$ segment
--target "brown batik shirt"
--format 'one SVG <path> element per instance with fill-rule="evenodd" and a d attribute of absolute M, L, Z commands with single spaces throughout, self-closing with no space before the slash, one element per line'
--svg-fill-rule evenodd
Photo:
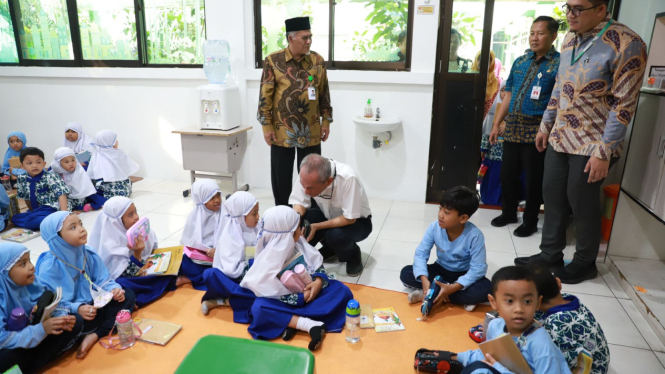
<path fill-rule="evenodd" d="M 331 103 L 326 70 L 322 56 L 314 52 L 304 56 L 300 61 L 295 61 L 288 47 L 270 54 L 265 60 L 261 82 L 259 106 L 256 119 L 261 123 L 264 133 L 274 131 L 277 140 L 272 144 L 289 148 L 295 147 L 302 148 L 319 145 L 321 141 L 321 127 L 329 128 L 330 124 L 333 120 Z M 316 100 L 310 100 L 309 90 L 310 85 L 315 88 Z"/>

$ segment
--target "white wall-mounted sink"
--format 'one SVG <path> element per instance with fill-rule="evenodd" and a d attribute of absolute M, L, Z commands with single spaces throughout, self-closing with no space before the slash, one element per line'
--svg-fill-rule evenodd
<path fill-rule="evenodd" d="M 382 117 L 377 120 L 376 118 L 366 118 L 362 116 L 358 116 L 353 118 L 356 125 L 368 132 L 373 136 L 377 136 L 381 133 L 395 130 L 401 123 L 401 119 L 394 117 Z"/>

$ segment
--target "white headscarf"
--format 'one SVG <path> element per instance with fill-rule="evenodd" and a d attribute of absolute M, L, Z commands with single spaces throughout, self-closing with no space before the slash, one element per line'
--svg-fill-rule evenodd
<path fill-rule="evenodd" d="M 96 134 L 94 143 L 96 150 L 91 159 L 87 171 L 89 178 L 93 180 L 101 179 L 105 182 L 113 182 L 126 180 L 134 173 L 139 170 L 139 165 L 135 162 L 121 150 L 113 148 L 117 140 L 117 136 L 114 132 L 107 130 L 103 130 Z"/>
<path fill-rule="evenodd" d="M 121 196 L 116 196 L 106 201 L 102 211 L 98 216 L 90 233 L 88 245 L 94 249 L 101 257 L 110 273 L 112 280 L 118 278 L 128 266 L 131 251 L 127 246 L 128 242 L 126 236 L 127 231 L 122 222 L 122 216 L 128 210 L 132 203 L 131 199 Z M 153 230 L 151 229 L 143 251 L 141 260 L 145 260 L 157 246 L 157 239 Z"/>
<path fill-rule="evenodd" d="M 299 241 L 295 244 L 293 237 L 295 230 L 299 228 L 300 215 L 288 206 L 279 206 L 268 209 L 265 213 L 264 217 L 259 224 L 259 232 L 254 263 L 241 282 L 240 286 L 251 290 L 259 297 L 269 297 L 274 298 L 292 293 L 280 281 L 277 276 L 288 260 L 294 255 L 296 250 L 302 253 L 309 272 L 313 273 L 322 265 L 323 259 L 319 252 L 306 242 L 305 238 L 301 237 Z"/>
<path fill-rule="evenodd" d="M 221 192 L 216 182 L 210 179 L 198 179 L 192 185 L 192 196 L 196 205 L 194 209 L 187 218 L 180 243 L 187 246 L 199 249 L 207 249 L 215 247 L 217 236 L 217 230 L 219 222 L 220 211 L 212 211 L 205 207 L 205 204 L 213 198 L 216 194 Z"/>
<path fill-rule="evenodd" d="M 54 159 L 51 164 L 51 167 L 53 171 L 61 175 L 70 191 L 69 197 L 75 199 L 80 199 L 95 194 L 96 190 L 86 172 L 77 160 L 75 163 L 76 164 L 74 172 L 66 171 L 61 165 L 61 160 L 66 157 L 75 155 L 74 151 L 67 147 L 62 147 L 55 150 Z"/>
<path fill-rule="evenodd" d="M 76 154 L 80 153 L 84 151 L 88 151 L 94 154 L 94 147 L 92 144 L 92 139 L 88 136 L 82 131 L 82 125 L 75 122 L 71 122 L 66 125 L 65 131 L 72 130 L 78 133 L 78 137 L 77 141 L 70 141 L 65 137 L 63 143 L 63 147 L 67 147 L 73 150 Z"/>
<path fill-rule="evenodd" d="M 213 263 L 213 267 L 219 269 L 226 275 L 231 278 L 237 278 L 241 276 L 245 266 L 245 247 L 254 245 L 258 232 L 258 228 L 251 228 L 246 225 L 245 218 L 256 205 L 258 200 L 251 194 L 243 191 L 237 191 L 223 204 L 218 232 L 221 233 L 216 244 L 216 249 Z"/>

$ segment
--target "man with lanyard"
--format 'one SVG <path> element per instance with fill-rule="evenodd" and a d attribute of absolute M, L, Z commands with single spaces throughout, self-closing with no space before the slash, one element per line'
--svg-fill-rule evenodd
<path fill-rule="evenodd" d="M 560 55 L 553 46 L 560 24 L 552 17 L 542 16 L 535 19 L 531 27 L 529 40 L 531 49 L 524 55 L 518 58 L 512 66 L 506 85 L 504 101 L 510 105 L 502 105 L 496 113 L 489 141 L 493 145 L 498 144 L 499 128 L 505 117 L 506 125 L 504 134 L 503 153 L 501 173 L 502 214 L 491 221 L 492 226 L 501 227 L 518 222 L 517 211 L 521 189 L 520 176 L 525 170 L 526 188 L 526 203 L 522 224 L 512 232 L 518 237 L 528 237 L 537 231 L 538 216 L 542 202 L 542 185 L 545 154 L 538 151 L 534 145 L 542 117 L 546 109 L 555 84 L 557 72 L 559 68 Z"/>
<path fill-rule="evenodd" d="M 365 239 L 372 233 L 371 211 L 366 193 L 354 170 L 348 165 L 313 154 L 305 157 L 300 167 L 299 181 L 294 188 L 288 201 L 303 218 L 311 224 L 309 234 L 305 239 L 313 246 L 321 242 L 323 246 L 320 250 L 325 262 L 331 262 L 336 255 L 340 262 L 346 262 L 346 272 L 348 276 L 357 276 L 363 271 L 360 248 L 356 243 Z"/>
<path fill-rule="evenodd" d="M 266 143 L 271 147 L 271 177 L 273 193 L 276 205 L 287 205 L 292 186 L 294 160 L 297 152 L 297 163 L 298 167 L 305 156 L 312 153 L 321 154 L 321 142 L 326 141 L 329 135 L 332 118 L 332 110 L 327 75 L 323 57 L 310 50 L 312 39 L 309 17 L 299 17 L 285 20 L 288 46 L 267 56 L 264 63 L 257 120 L 261 123 Z"/>
<path fill-rule="evenodd" d="M 612 20 L 607 10 L 609 0 L 568 0 L 564 7 L 571 28 L 563 43 L 560 66 L 555 87 L 536 138 L 536 145 L 539 151 L 546 152 L 543 191 L 545 207 L 545 220 L 539 254 L 529 257 L 522 257 L 515 260 L 516 265 L 540 261 L 550 267 L 562 283 L 573 284 L 597 277 L 596 258 L 599 251 L 601 228 L 600 188 L 609 168 L 620 156 L 627 128 L 634 114 L 646 64 L 646 47 L 640 37 L 625 25 Z M 567 266 L 563 266 L 563 250 L 566 246 L 566 230 L 571 211 L 576 237 L 576 250 L 573 261 Z"/>

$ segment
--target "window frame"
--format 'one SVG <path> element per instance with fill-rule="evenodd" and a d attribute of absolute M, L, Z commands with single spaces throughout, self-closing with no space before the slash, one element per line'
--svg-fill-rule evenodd
<path fill-rule="evenodd" d="M 101 67 L 112 68 L 116 67 L 127 68 L 202 68 L 204 64 L 162 64 L 149 62 L 147 52 L 147 42 L 144 0 L 133 0 L 135 10 L 138 57 L 136 60 L 87 60 L 82 57 L 82 51 L 81 34 L 79 24 L 77 0 L 66 0 L 67 10 L 74 58 L 70 60 L 43 60 L 27 59 L 22 57 L 18 22 L 20 6 L 19 0 L 7 0 L 13 27 L 19 61 L 16 63 L 0 62 L 0 66 L 72 67 Z M 205 40 L 207 40 L 207 17 L 205 3 L 203 1 L 205 26 Z"/>
<path fill-rule="evenodd" d="M 359 61 L 335 61 L 334 54 L 335 7 L 336 3 L 334 0 L 329 0 L 329 38 L 328 43 L 329 57 L 325 62 L 326 69 L 331 70 L 352 70 L 375 71 L 396 71 L 407 72 L 411 71 L 411 64 L 412 46 L 415 5 L 415 0 L 408 0 L 407 41 L 407 51 L 404 63 L 399 62 Z M 261 29 L 262 25 L 261 10 L 261 0 L 253 0 L 254 12 L 254 31 L 255 69 L 262 69 L 264 60 L 262 54 L 262 36 Z"/>
<path fill-rule="evenodd" d="M 18 62 L 0 62 L 0 66 L 20 66 L 22 58 L 22 55 L 20 51 L 20 38 L 18 32 L 18 27 L 17 25 L 15 11 L 11 0 L 7 0 L 7 5 L 9 9 L 10 17 L 12 23 L 12 27 L 14 34 L 17 54 L 18 58 Z"/>

